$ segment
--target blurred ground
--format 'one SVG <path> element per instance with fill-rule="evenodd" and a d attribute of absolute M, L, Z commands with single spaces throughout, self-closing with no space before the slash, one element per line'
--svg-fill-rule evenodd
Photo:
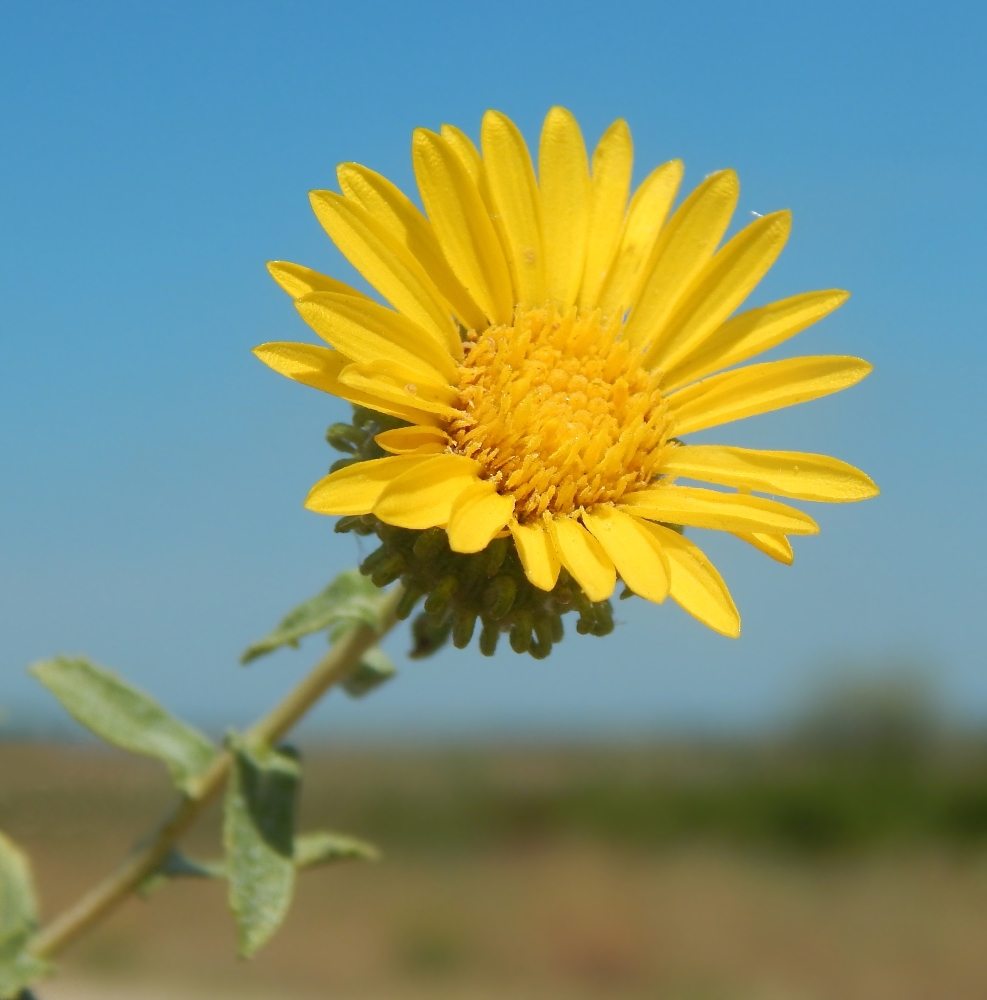
<path fill-rule="evenodd" d="M 983 1000 L 987 989 L 987 755 L 978 740 L 929 743 L 894 730 L 872 743 L 843 732 L 836 747 L 822 724 L 789 742 L 760 745 L 672 745 L 619 748 L 312 750 L 306 753 L 302 828 L 329 827 L 367 837 L 381 846 L 387 858 L 378 865 L 343 865 L 304 874 L 294 909 L 283 931 L 253 963 L 237 963 L 221 884 L 189 881 L 169 885 L 147 901 L 135 900 L 64 957 L 61 977 L 39 990 L 40 1000 L 145 1000 L 314 997 L 473 1000 L 493 998 L 644 1000 Z M 27 743 L 0 743 L 0 826 L 27 847 L 35 863 L 45 911 L 52 915 L 112 865 L 170 801 L 167 783 L 155 765 L 109 751 Z M 203 856 L 216 853 L 216 815 L 212 815 L 187 846 Z"/>

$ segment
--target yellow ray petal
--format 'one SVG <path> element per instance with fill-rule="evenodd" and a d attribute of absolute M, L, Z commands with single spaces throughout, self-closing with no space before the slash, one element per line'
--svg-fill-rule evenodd
<path fill-rule="evenodd" d="M 801 294 L 747 311 L 725 322 L 691 352 L 666 370 L 665 389 L 669 392 L 716 371 L 747 360 L 783 342 L 838 308 L 849 298 L 849 293 L 841 290 L 828 290 Z"/>
<path fill-rule="evenodd" d="M 656 603 L 662 603 L 668 594 L 670 581 L 668 561 L 660 543 L 646 523 L 610 506 L 601 505 L 582 515 L 582 522 L 596 538 L 614 563 L 617 571 L 624 582 L 635 594 Z"/>
<path fill-rule="evenodd" d="M 305 508 L 318 513 L 334 515 L 358 515 L 370 513 L 384 489 L 390 482 L 429 459 L 417 456 L 400 456 L 359 462 L 331 474 L 324 478 L 312 488 L 305 502 Z"/>
<path fill-rule="evenodd" d="M 775 261 L 786 243 L 791 227 L 791 214 L 786 210 L 761 217 L 737 234 L 707 263 L 670 317 L 659 337 L 654 340 L 646 356 L 646 364 L 665 370 L 692 353 L 747 297 Z"/>
<path fill-rule="evenodd" d="M 315 291 L 329 291 L 362 298 L 362 293 L 340 281 L 301 265 L 283 261 L 273 261 L 266 264 L 269 272 L 276 282 L 294 299 Z"/>
<path fill-rule="evenodd" d="M 605 131 L 592 157 L 591 202 L 585 265 L 579 302 L 582 309 L 589 310 L 597 306 L 602 287 L 618 249 L 627 205 L 633 162 L 633 146 L 629 127 L 624 119 L 618 119 Z"/>
<path fill-rule="evenodd" d="M 680 390 L 668 397 L 668 405 L 674 420 L 675 433 L 679 435 L 714 427 L 733 421 L 808 401 L 842 390 L 859 382 L 872 371 L 872 365 L 860 359 L 843 356 L 808 356 L 748 366 L 716 375 Z"/>
<path fill-rule="evenodd" d="M 334 192 L 326 191 L 312 191 L 310 199 L 314 212 L 331 239 L 350 262 L 394 307 L 435 336 L 438 341 L 455 351 L 459 340 L 450 307 L 420 263 L 393 235 L 361 206 Z"/>
<path fill-rule="evenodd" d="M 425 129 L 416 129 L 413 138 L 413 162 L 420 193 L 435 234 L 452 270 L 491 321 L 508 325 L 512 322 L 514 304 L 510 276 L 500 243 L 477 187 L 455 149 L 443 138 Z"/>
<path fill-rule="evenodd" d="M 743 494 L 725 493 L 700 488 L 673 486 L 657 486 L 650 489 L 626 495 L 621 499 L 621 508 L 634 515 L 652 520 L 694 527 L 728 531 L 750 531 L 801 535 L 818 533 L 819 529 L 813 519 L 799 510 L 772 500 Z"/>
<path fill-rule="evenodd" d="M 677 532 L 659 525 L 650 525 L 651 529 L 660 541 L 669 561 L 671 578 L 670 595 L 686 611 L 715 631 L 732 638 L 738 638 L 741 628 L 740 616 L 727 587 L 719 573 L 701 550 Z"/>
<path fill-rule="evenodd" d="M 572 517 L 556 517 L 548 520 L 550 533 L 562 563 L 579 585 L 589 600 L 595 602 L 605 600 L 612 594 L 616 580 L 616 571 L 613 561 L 596 538 Z"/>
<path fill-rule="evenodd" d="M 607 275 L 599 301 L 600 308 L 606 316 L 623 315 L 636 301 L 647 273 L 647 266 L 655 245 L 680 185 L 684 170 L 683 161 L 673 160 L 656 168 L 640 186 L 632 197 L 617 256 Z"/>
<path fill-rule="evenodd" d="M 546 591 L 551 591 L 556 584 L 561 566 L 558 553 L 547 529 L 537 522 L 531 525 L 521 525 L 516 521 L 510 520 L 509 527 L 527 579 L 534 586 Z"/>
<path fill-rule="evenodd" d="M 485 113 L 481 128 L 481 146 L 483 153 L 484 173 L 494 207 L 494 219 L 511 275 L 515 301 L 533 306 L 543 304 L 545 297 L 544 267 L 540 197 L 529 152 L 520 132 L 511 120 L 501 113 L 492 110 Z"/>
<path fill-rule="evenodd" d="M 375 442 L 387 452 L 394 454 L 422 453 L 425 448 L 437 453 L 444 451 L 449 441 L 448 435 L 441 428 L 427 426 L 398 427 L 375 435 Z"/>
<path fill-rule="evenodd" d="M 791 565 L 794 560 L 794 550 L 788 538 L 784 535 L 748 532 L 731 532 L 738 538 L 748 543 L 773 559 L 785 565 Z"/>
<path fill-rule="evenodd" d="M 701 445 L 673 448 L 662 461 L 661 470 L 665 474 L 805 500 L 836 502 L 858 501 L 876 496 L 880 490 L 866 474 L 850 465 L 829 456 L 791 451 L 767 451 L 723 446 Z"/>
<path fill-rule="evenodd" d="M 256 347 L 253 352 L 257 357 L 274 370 L 296 381 L 365 407 L 418 424 L 428 424 L 437 422 L 439 418 L 435 415 L 407 405 L 400 405 L 363 391 L 356 390 L 339 381 L 340 374 L 352 362 L 339 352 L 331 349 L 302 343 L 272 342 Z"/>
<path fill-rule="evenodd" d="M 450 548 L 455 552 L 473 553 L 482 551 L 507 524 L 513 514 L 515 503 L 513 497 L 499 495 L 493 482 L 477 481 L 461 493 L 452 506 L 447 529 Z"/>
<path fill-rule="evenodd" d="M 665 324 L 693 281 L 713 255 L 728 226 L 739 196 L 739 181 L 734 170 L 724 170 L 711 175 L 691 193 L 677 210 L 661 233 L 652 253 L 641 291 L 628 319 L 625 334 L 633 345 L 647 345 L 659 337 Z"/>
<path fill-rule="evenodd" d="M 327 292 L 315 292 L 295 300 L 296 308 L 311 328 L 333 346 L 355 361 L 363 363 L 385 358 L 421 373 L 423 379 L 451 384 L 458 380 L 456 364 L 443 347 L 433 336 L 409 319 L 370 300 Z"/>
<path fill-rule="evenodd" d="M 366 392 L 400 406 L 412 406 L 451 420 L 462 417 L 462 413 L 450 405 L 456 398 L 455 390 L 445 384 L 423 380 L 418 371 L 407 368 L 393 361 L 384 359 L 362 364 L 354 363 L 343 369 L 339 377 L 341 383 L 355 390 Z"/>
<path fill-rule="evenodd" d="M 374 505 L 373 513 L 384 522 L 409 529 L 420 530 L 435 526 L 445 526 L 448 522 L 453 504 L 463 491 L 476 482 L 480 464 L 463 456 L 445 454 L 427 457 L 388 484 Z"/>
<path fill-rule="evenodd" d="M 556 302 L 564 312 L 576 302 L 584 269 L 590 206 L 590 182 L 588 160 L 582 135 L 574 116 L 564 108 L 554 106 L 545 118 L 539 148 L 539 181 L 542 209 L 546 294 L 548 300 Z"/>
<path fill-rule="evenodd" d="M 401 190 L 381 175 L 359 164 L 345 163 L 337 166 L 337 176 L 344 195 L 362 206 L 402 244 L 419 262 L 465 327 L 481 331 L 487 327 L 486 317 L 448 265 L 429 222 Z M 461 355 L 461 345 L 452 345 L 457 357 Z"/>
<path fill-rule="evenodd" d="M 483 171 L 481 155 L 472 141 L 466 134 L 456 127 L 448 124 L 443 124 L 440 130 L 441 138 L 445 140 L 457 155 L 475 185 L 479 188 Z"/>

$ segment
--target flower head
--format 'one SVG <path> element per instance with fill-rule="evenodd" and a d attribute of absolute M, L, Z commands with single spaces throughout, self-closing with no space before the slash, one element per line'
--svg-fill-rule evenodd
<path fill-rule="evenodd" d="M 450 635 L 462 646 L 482 619 L 481 648 L 490 653 L 500 632 L 510 632 L 513 648 L 543 656 L 561 636 L 560 613 L 578 607 L 581 631 L 609 631 L 609 599 L 619 575 L 628 591 L 660 604 L 669 595 L 706 625 L 729 636 L 739 635 L 740 617 L 720 574 L 680 527 L 726 530 L 784 564 L 793 560 L 790 536 L 817 533 L 812 517 L 771 497 L 840 502 L 875 496 L 878 490 L 866 474 L 824 455 L 685 443 L 687 434 L 827 395 L 862 380 L 871 367 L 855 357 L 813 356 L 746 365 L 751 358 L 783 342 L 841 305 L 848 293 L 836 290 L 806 293 L 733 315 L 781 252 L 791 228 L 787 210 L 760 217 L 719 248 L 739 197 L 738 178 L 730 169 L 711 174 L 671 213 L 684 168 L 678 160 L 655 168 L 629 199 L 633 147 L 626 123 L 617 120 L 602 137 L 589 164 L 576 119 L 555 107 L 544 121 L 536 174 L 520 131 L 502 113 L 486 112 L 480 151 L 455 127 L 413 133 L 413 162 L 425 215 L 387 179 L 355 163 L 337 168 L 342 194 L 319 190 L 310 196 L 317 217 L 342 253 L 393 308 L 386 307 L 336 280 L 292 263 L 268 265 L 307 323 L 331 346 L 270 342 L 254 352 L 274 370 L 353 402 L 360 418 L 336 434 L 354 457 L 314 486 L 305 505 L 316 512 L 345 516 L 339 527 L 377 533 L 384 543 L 364 567 L 377 581 L 404 577 L 409 606 L 428 595 L 415 635 L 425 653 Z"/>

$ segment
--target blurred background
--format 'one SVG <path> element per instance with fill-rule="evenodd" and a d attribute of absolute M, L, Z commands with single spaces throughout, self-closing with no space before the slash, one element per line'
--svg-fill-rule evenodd
<path fill-rule="evenodd" d="M 334 186 L 334 164 L 355 159 L 412 191 L 410 130 L 451 121 L 475 137 L 486 107 L 510 114 L 533 146 L 551 104 L 573 110 L 591 147 L 614 117 L 627 118 L 635 140 L 635 180 L 667 158 L 685 159 L 687 191 L 713 169 L 737 167 L 743 187 L 735 228 L 777 207 L 794 210 L 793 238 L 750 304 L 822 287 L 851 289 L 849 304 L 800 336 L 793 350 L 868 357 L 876 372 L 855 390 L 717 431 L 726 443 L 832 453 L 870 472 L 884 492 L 867 504 L 812 507 L 823 534 L 796 542 L 796 564 L 785 569 L 731 538 L 695 533 L 729 583 L 745 621 L 739 642 L 713 635 L 674 606 L 620 602 L 618 631 L 604 640 L 570 634 L 550 660 L 450 651 L 409 664 L 405 630 L 387 640 L 400 676 L 361 702 L 329 697 L 297 736 L 306 758 L 305 818 L 378 841 L 387 861 L 308 876 L 287 928 L 252 965 L 237 965 L 219 889 L 190 882 L 128 907 L 66 958 L 66 973 L 42 997 L 189 996 L 836 998 L 984 997 L 987 987 L 987 675 L 977 609 L 984 599 L 984 301 L 985 141 L 981 85 L 987 15 L 974 3 L 486 3 L 89 3 L 0 8 L 0 774 L 0 825 L 35 856 L 46 912 L 53 913 L 107 868 L 160 812 L 169 794 L 155 767 L 95 748 L 23 669 L 54 652 L 83 653 L 120 672 L 211 733 L 248 722 L 321 655 L 321 638 L 241 669 L 238 653 L 362 554 L 300 501 L 336 456 L 323 441 L 325 426 L 346 417 L 345 405 L 273 375 L 249 354 L 263 340 L 313 338 L 262 266 L 267 259 L 292 259 L 367 288 L 329 243 L 308 208 L 307 190 Z M 215 822 L 195 835 L 214 848 Z"/>

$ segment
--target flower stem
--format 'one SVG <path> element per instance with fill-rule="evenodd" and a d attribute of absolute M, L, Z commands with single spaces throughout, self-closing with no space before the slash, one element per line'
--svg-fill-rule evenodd
<path fill-rule="evenodd" d="M 155 873 L 178 841 L 221 790 L 232 763 L 232 754 L 223 750 L 200 777 L 192 794 L 183 795 L 163 821 L 120 865 L 92 888 L 75 903 L 38 932 L 28 946 L 28 952 L 38 959 L 50 960 L 112 912 L 150 876 Z M 322 697 L 328 690 L 345 679 L 355 669 L 364 653 L 392 628 L 397 621 L 395 611 L 402 595 L 400 583 L 389 594 L 382 611 L 378 631 L 363 623 L 338 642 L 286 697 L 244 734 L 247 742 L 256 745 L 268 745 L 283 737 Z"/>

